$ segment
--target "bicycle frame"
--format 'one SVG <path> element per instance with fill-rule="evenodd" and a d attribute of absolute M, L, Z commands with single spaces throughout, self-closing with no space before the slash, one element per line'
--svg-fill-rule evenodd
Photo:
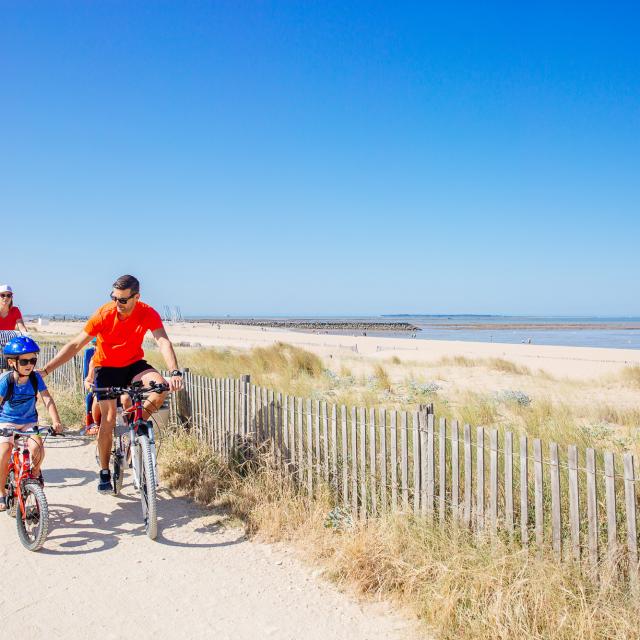
<path fill-rule="evenodd" d="M 10 473 L 13 469 L 16 495 L 14 497 L 17 501 L 20 508 L 21 516 L 25 518 L 25 511 L 24 500 L 22 494 L 22 487 L 25 481 L 30 480 L 37 480 L 32 472 L 31 457 L 28 447 L 27 441 L 30 436 L 26 438 L 15 435 L 14 441 L 14 445 L 8 466 L 8 473 Z M 26 440 L 22 446 L 22 452 L 20 452 L 20 446 L 17 440 Z"/>
<path fill-rule="evenodd" d="M 157 470 L 157 465 L 155 441 L 155 433 L 150 421 L 144 419 L 144 414 L 143 397 L 136 394 L 129 394 L 133 401 L 133 405 L 128 409 L 123 411 L 123 415 L 129 414 L 133 414 L 129 427 L 130 445 L 132 448 L 137 447 L 137 435 L 147 435 L 149 439 L 149 443 L 151 447 L 152 461 L 154 470 Z M 131 460 L 131 465 L 133 472 L 135 489 L 140 489 L 140 470 L 138 467 L 139 461 L 137 455 L 132 455 Z M 157 471 L 155 474 L 156 486 L 158 486 Z"/>

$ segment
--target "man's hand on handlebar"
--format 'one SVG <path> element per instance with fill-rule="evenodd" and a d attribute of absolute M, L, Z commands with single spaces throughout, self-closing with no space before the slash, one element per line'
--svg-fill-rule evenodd
<path fill-rule="evenodd" d="M 183 379 L 181 375 L 180 376 L 176 375 L 172 375 L 169 380 L 169 388 L 171 392 L 175 392 L 181 390 L 183 387 Z"/>

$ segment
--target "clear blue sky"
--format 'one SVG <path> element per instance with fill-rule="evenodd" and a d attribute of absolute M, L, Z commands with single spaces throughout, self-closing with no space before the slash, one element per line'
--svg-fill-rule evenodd
<path fill-rule="evenodd" d="M 640 13 L 636 3 L 220 2 L 159 1 L 47 2 L 0 0 L 0 203 L 3 255 L 0 280 L 12 283 L 23 312 L 89 312 L 105 300 L 115 276 L 130 272 L 142 279 L 143 298 L 156 305 L 179 304 L 184 314 L 369 314 L 393 312 L 640 315 L 640 49 L 637 31 Z"/>

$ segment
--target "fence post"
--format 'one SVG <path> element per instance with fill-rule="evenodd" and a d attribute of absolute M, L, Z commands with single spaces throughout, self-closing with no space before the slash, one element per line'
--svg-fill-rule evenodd
<path fill-rule="evenodd" d="M 588 541 L 589 556 L 592 568 L 596 568 L 598 561 L 598 527 L 597 504 L 596 469 L 596 460 L 594 448 L 587 448 L 586 454 L 587 492 Z"/>
<path fill-rule="evenodd" d="M 535 497 L 534 501 L 535 509 L 535 529 L 536 543 L 538 547 L 538 552 L 542 553 L 544 538 L 543 485 L 543 468 L 542 445 L 540 439 L 534 439 L 533 443 L 534 453 L 534 485 Z"/>
<path fill-rule="evenodd" d="M 498 526 L 498 433 L 497 429 L 491 429 L 489 434 L 490 446 L 490 470 L 489 487 L 490 491 L 489 506 L 489 516 L 491 531 L 492 535 L 496 535 Z"/>
<path fill-rule="evenodd" d="M 505 525 L 511 539 L 513 538 L 514 528 L 514 511 L 513 488 L 513 432 L 507 431 L 504 438 L 504 481 L 505 503 Z"/>
<path fill-rule="evenodd" d="M 421 476 L 420 453 L 420 445 L 419 412 L 415 410 L 412 414 L 412 441 L 413 463 L 413 497 L 414 515 L 418 515 L 420 511 L 420 498 Z"/>
<path fill-rule="evenodd" d="M 402 411 L 400 415 L 401 419 L 401 451 L 400 455 L 401 473 L 402 495 L 402 505 L 403 511 L 407 512 L 409 505 L 408 478 L 408 456 L 407 433 L 408 424 L 407 413 L 406 411 Z"/>
<path fill-rule="evenodd" d="M 439 423 L 439 460 L 438 464 L 439 468 L 439 521 L 441 526 L 444 526 L 446 514 L 446 451 L 447 427 L 446 418 L 441 417 Z"/>
<path fill-rule="evenodd" d="M 484 504 L 485 482 L 484 449 L 484 427 L 477 427 L 477 455 L 476 500 L 476 524 L 478 533 L 484 529 Z"/>
<path fill-rule="evenodd" d="M 190 431 L 192 415 L 191 410 L 190 394 L 189 392 L 191 384 L 190 372 L 189 368 L 182 369 L 183 377 L 183 389 L 176 393 L 176 407 L 177 417 L 180 424 L 186 431 Z"/>
<path fill-rule="evenodd" d="M 635 474 L 633 454 L 627 452 L 623 457 L 624 465 L 624 484 L 627 532 L 627 548 L 629 560 L 629 574 L 632 585 L 637 589 L 638 581 L 638 558 L 637 539 L 636 516 L 636 501 Z"/>
<path fill-rule="evenodd" d="M 579 492 L 578 461 L 578 454 L 576 445 L 571 445 L 568 447 L 569 501 L 569 512 L 572 554 L 573 560 L 579 564 L 581 555 L 580 548 L 580 515 Z"/>
<path fill-rule="evenodd" d="M 391 410 L 390 415 L 390 452 L 391 458 L 390 462 L 391 480 L 391 511 L 396 512 L 398 509 L 398 496 L 397 451 L 397 414 L 396 410 Z"/>
<path fill-rule="evenodd" d="M 435 419 L 434 414 L 427 411 L 427 433 L 426 456 L 426 513 L 431 523 L 433 521 L 434 513 L 435 475 L 435 458 L 434 439 Z"/>
<path fill-rule="evenodd" d="M 473 507 L 472 492 L 472 483 L 473 479 L 471 429 L 470 424 L 464 424 L 463 432 L 464 434 L 464 468 L 465 472 L 464 479 L 464 497 L 463 520 L 466 527 L 471 528 L 472 524 L 472 511 Z"/>
<path fill-rule="evenodd" d="M 451 509 L 452 521 L 456 526 L 459 522 L 459 482 L 460 478 L 459 471 L 459 438 L 458 421 L 453 419 L 451 427 L 451 465 L 452 471 L 451 494 Z"/>
<path fill-rule="evenodd" d="M 370 458 L 370 480 L 371 484 L 370 489 L 372 514 L 376 516 L 378 503 L 376 469 L 376 457 L 377 453 L 376 442 L 376 430 L 375 409 L 371 407 L 369 414 L 369 436 Z"/>
<path fill-rule="evenodd" d="M 529 539 L 528 522 L 528 441 L 526 435 L 520 435 L 520 516 L 521 538 L 522 545 L 526 547 Z"/>
<path fill-rule="evenodd" d="M 246 438 L 250 430 L 249 425 L 249 400 L 248 402 L 251 377 L 249 374 L 244 374 L 240 376 L 241 384 L 240 392 L 241 396 L 241 431 L 244 438 Z"/>
<path fill-rule="evenodd" d="M 550 467 L 550 483 L 551 491 L 552 523 L 552 544 L 553 550 L 558 560 L 562 560 L 562 526 L 561 503 L 559 461 L 558 445 L 555 443 L 549 443 Z"/>
<path fill-rule="evenodd" d="M 610 559 L 615 561 L 615 557 L 617 550 L 617 533 L 616 510 L 615 479 L 615 458 L 613 452 L 605 452 L 604 456 L 605 478 L 605 493 L 607 516 L 607 535 L 608 551 L 610 555 Z"/>
<path fill-rule="evenodd" d="M 381 484 L 380 499 L 381 509 L 383 513 L 387 510 L 388 495 L 387 486 L 387 462 L 386 429 L 387 420 L 386 419 L 386 412 L 384 408 L 379 409 L 380 450 L 380 486 Z"/>
<path fill-rule="evenodd" d="M 349 504 L 349 462 L 348 447 L 347 424 L 347 409 L 345 405 L 341 405 L 341 444 L 342 456 L 341 460 L 342 472 L 342 479 L 343 499 L 345 508 L 348 508 Z"/>

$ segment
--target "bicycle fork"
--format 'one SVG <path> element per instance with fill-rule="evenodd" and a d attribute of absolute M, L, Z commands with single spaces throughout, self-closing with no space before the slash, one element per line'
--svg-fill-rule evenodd
<path fill-rule="evenodd" d="M 140 489 L 140 483 L 142 460 L 142 453 L 141 448 L 138 442 L 138 437 L 134 429 L 130 429 L 130 437 L 132 457 L 131 456 L 134 484 L 136 489 Z M 159 486 L 157 470 L 157 464 L 155 438 L 153 427 L 147 426 L 147 433 L 149 440 L 152 462 L 152 466 L 156 488 Z"/>

